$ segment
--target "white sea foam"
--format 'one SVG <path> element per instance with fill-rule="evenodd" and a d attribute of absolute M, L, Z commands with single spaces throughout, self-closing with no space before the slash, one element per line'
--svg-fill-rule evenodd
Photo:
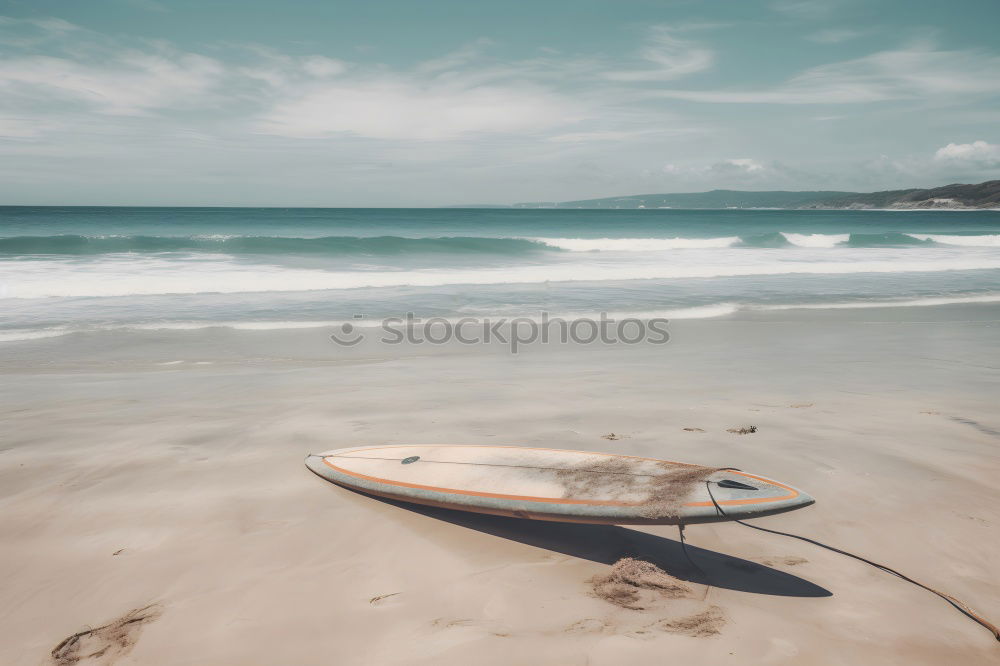
<path fill-rule="evenodd" d="M 318 328 L 339 326 L 346 323 L 345 319 L 334 321 L 192 321 L 160 322 L 128 325 L 113 327 L 125 330 L 146 330 L 150 331 L 171 330 L 196 330 L 208 328 L 228 328 L 240 330 L 278 330 Z M 359 326 L 357 322 L 351 321 L 352 325 Z"/>
<path fill-rule="evenodd" d="M 54 337 L 76 333 L 93 333 L 103 331 L 193 331 L 217 328 L 250 331 L 265 331 L 325 328 L 337 328 L 349 323 L 357 330 L 382 327 L 382 319 L 359 320 L 348 320 L 296 321 L 173 321 L 132 324 L 120 324 L 74 328 L 64 327 L 45 329 L 21 329 L 0 332 L 0 342 L 5 342 Z M 629 318 L 647 320 L 656 318 L 674 320 L 712 318 L 732 314 L 740 308 L 730 303 L 715 304 L 662 310 L 609 312 L 605 313 L 608 318 L 617 321 Z M 494 322 L 505 319 L 509 322 L 514 319 L 529 320 L 540 324 L 543 320 L 541 314 L 505 314 L 501 315 L 485 313 L 478 315 L 478 319 L 489 319 Z M 547 314 L 548 320 L 562 319 L 568 321 L 584 318 L 599 319 L 601 312 L 568 312 Z M 436 319 L 455 324 L 470 317 L 440 317 Z M 180 365 L 187 362 L 182 359 L 157 363 L 164 366 Z"/>
<path fill-rule="evenodd" d="M 74 332 L 69 329 L 57 328 L 52 329 L 10 329 L 0 331 L 0 343 L 56 337 Z"/>
<path fill-rule="evenodd" d="M 609 320 L 620 321 L 630 318 L 642 320 L 658 319 L 681 320 L 717 318 L 745 311 L 836 310 L 911 307 L 925 307 L 960 304 L 1000 303 L 1000 292 L 963 296 L 949 296 L 894 300 L 760 305 L 725 302 L 696 306 L 667 309 L 605 312 Z M 250 331 L 268 331 L 325 328 L 337 328 L 349 322 L 356 330 L 382 327 L 382 319 L 371 318 L 363 320 L 217 321 L 173 321 L 137 324 L 119 324 L 76 328 L 64 327 L 37 329 L 16 329 L 0 331 L 0 343 L 57 337 L 77 333 L 94 333 L 104 331 L 195 331 L 216 328 Z M 528 320 L 541 323 L 541 314 L 510 312 L 499 314 L 484 311 L 476 314 L 476 318 L 497 321 L 502 318 Z M 559 318 L 568 321 L 585 318 L 598 319 L 602 313 L 595 311 L 581 312 L 558 312 L 547 315 L 549 322 Z M 468 319 L 468 315 L 463 317 L 445 317 L 439 318 L 452 324 Z M 187 361 L 176 360 L 158 363 L 164 366 L 181 365 Z M 194 365 L 205 365 L 211 362 L 199 361 Z"/>
<path fill-rule="evenodd" d="M 78 333 L 92 333 L 106 331 L 190 331 L 217 328 L 258 331 L 303 329 L 331 327 L 343 325 L 347 320 L 335 321 L 174 321 L 134 324 L 89 325 L 78 327 L 58 327 L 34 329 L 18 329 L 0 330 L 0 343 L 57 337 Z M 170 366 L 185 363 L 182 359 L 158 363 L 158 365 Z M 368 325 L 375 326 L 373 322 L 362 324 L 352 321 L 355 327 Z M 197 364 L 208 364 L 211 362 L 198 362 Z"/>
<path fill-rule="evenodd" d="M 168 261 L 151 258 L 124 262 L 105 260 L 82 263 L 64 261 L 0 262 L 0 293 L 7 298 L 82 297 L 107 297 L 167 294 L 292 292 L 409 286 L 422 287 L 457 285 L 527 284 L 550 282 L 611 281 L 803 274 L 901 273 L 1000 269 L 1000 255 L 983 249 L 975 254 L 935 251 L 866 249 L 838 252 L 835 260 L 823 250 L 803 251 L 789 258 L 777 250 L 762 250 L 751 254 L 742 249 L 719 250 L 709 260 L 699 257 L 614 262 L 582 261 L 474 269 L 423 269 L 403 271 L 330 271 L 259 264 L 249 265 L 231 261 Z"/>
<path fill-rule="evenodd" d="M 950 235 L 907 233 L 907 235 L 916 239 L 924 241 L 930 240 L 935 243 L 946 245 L 974 247 L 1000 247 L 1000 235 Z"/>
<path fill-rule="evenodd" d="M 668 319 L 672 320 L 713 318 L 732 314 L 739 310 L 739 305 L 729 303 L 718 303 L 706 305 L 655 310 L 615 311 L 606 311 L 602 313 L 609 319 L 619 321 L 626 319 L 637 319 L 641 320 L 658 319 Z M 592 310 L 588 311 L 573 311 L 555 312 L 547 314 L 548 321 L 559 319 L 570 321 L 577 319 L 600 319 L 602 312 Z M 543 321 L 541 314 L 519 314 L 515 312 L 507 312 L 501 315 L 491 314 L 487 309 L 475 316 L 481 319 L 489 318 L 494 321 L 503 316 L 509 320 L 516 319 L 526 319 L 539 323 Z M 456 317 L 444 318 L 454 324 L 463 318 Z"/>
<path fill-rule="evenodd" d="M 773 311 L 803 309 L 857 309 L 895 307 L 923 307 L 958 304 L 981 303 L 991 303 L 1000 302 L 1000 294 L 983 294 L 981 295 L 942 297 L 931 297 L 910 299 L 829 303 L 789 304 L 776 305 L 756 306 L 751 309 Z"/>
<path fill-rule="evenodd" d="M 209 321 L 163 322 L 109 327 L 120 330 L 194 330 L 210 328 L 225 328 L 256 331 L 325 328 L 334 328 L 349 324 L 356 329 L 377 328 L 383 325 L 381 319 L 369 319 L 297 321 Z M 603 313 L 609 318 L 616 320 L 631 318 L 646 320 L 655 318 L 668 319 L 697 319 L 724 316 L 735 312 L 740 308 L 730 303 L 715 304 L 672 309 L 612 312 Z M 543 322 L 542 314 L 510 312 L 499 314 L 485 311 L 472 317 L 494 321 L 518 319 Z M 595 311 L 581 312 L 554 312 L 546 315 L 549 321 L 560 318 L 568 321 L 581 318 L 598 319 L 602 313 Z M 454 324 L 469 319 L 471 315 L 434 318 L 437 320 Z"/>
<path fill-rule="evenodd" d="M 739 304 L 730 303 L 714 304 L 684 308 L 665 310 L 626 312 L 607 312 L 608 317 L 618 321 L 628 318 L 647 320 L 656 318 L 673 320 L 714 318 L 732 314 L 740 310 Z"/>
<path fill-rule="evenodd" d="M 740 241 L 740 237 L 733 236 L 729 237 L 705 238 L 548 238 L 541 237 L 528 239 L 553 247 L 575 252 L 613 251 L 620 252 L 640 252 L 661 251 L 679 249 L 704 249 L 732 247 Z"/>
<path fill-rule="evenodd" d="M 794 233 L 780 232 L 788 242 L 799 247 L 820 248 L 827 248 L 834 247 L 839 244 L 847 242 L 850 238 L 850 234 L 798 234 Z"/>

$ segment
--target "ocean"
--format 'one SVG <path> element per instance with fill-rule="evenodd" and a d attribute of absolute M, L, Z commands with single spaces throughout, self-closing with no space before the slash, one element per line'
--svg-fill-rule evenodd
<path fill-rule="evenodd" d="M 1000 211 L 603 210 L 4 207 L 0 209 L 0 341 L 13 341 L 86 331 L 136 329 L 193 329 L 220 326 L 251 329 L 301 328 L 402 316 L 439 317 L 593 316 L 603 311 L 619 316 L 682 318 L 722 317 L 739 311 L 799 308 L 827 309 L 1000 301 Z"/>

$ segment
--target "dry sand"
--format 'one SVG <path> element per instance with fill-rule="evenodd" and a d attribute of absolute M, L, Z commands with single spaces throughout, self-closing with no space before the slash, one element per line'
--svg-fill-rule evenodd
<path fill-rule="evenodd" d="M 864 311 L 864 319 L 803 317 L 677 323 L 665 348 L 532 349 L 514 358 L 488 350 L 351 351 L 311 345 L 310 333 L 125 334 L 99 341 L 83 336 L 0 347 L 0 419 L 0 663 L 5 664 L 652 664 L 987 664 L 1000 662 L 1000 645 L 984 630 L 930 594 L 857 562 L 803 543 L 729 524 L 689 527 L 690 554 L 710 583 L 687 563 L 672 527 L 629 528 L 551 524 L 410 509 L 340 489 L 310 474 L 301 463 L 307 453 L 341 446 L 392 443 L 513 443 L 618 452 L 751 470 L 800 486 L 818 499 L 811 508 L 757 521 L 763 525 L 807 535 L 881 561 L 969 603 L 989 617 L 1000 618 L 1000 521 L 999 318 L 993 310 L 923 310 L 904 315 Z M 593 594 L 592 584 L 624 556 L 646 561 L 690 592 L 661 595 L 640 610 L 615 605 Z M 61 641 L 90 627 L 94 632 L 52 656 Z M 725 429 L 753 423 L 757 433 L 735 437 Z M 129 613 L 153 605 L 156 610 L 137 623 Z M 610 432 L 630 434 L 622 440 L 603 439 Z"/>

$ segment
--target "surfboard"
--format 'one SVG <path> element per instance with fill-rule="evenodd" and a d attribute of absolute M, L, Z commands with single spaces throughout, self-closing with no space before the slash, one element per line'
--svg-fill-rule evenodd
<path fill-rule="evenodd" d="M 787 484 L 741 470 L 712 468 L 652 458 L 583 451 L 513 446 L 443 445 L 388 445 L 339 449 L 307 456 L 305 463 L 312 472 L 338 485 L 373 496 L 437 507 L 527 519 L 596 524 L 695 524 L 766 516 L 801 508 L 814 503 L 813 497 Z"/>

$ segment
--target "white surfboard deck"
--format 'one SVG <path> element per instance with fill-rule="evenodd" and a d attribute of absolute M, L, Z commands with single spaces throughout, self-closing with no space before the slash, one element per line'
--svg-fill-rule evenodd
<path fill-rule="evenodd" d="M 312 471 L 333 483 L 375 496 L 438 507 L 498 515 L 552 521 L 605 524 L 692 524 L 758 517 L 788 511 L 813 504 L 813 498 L 787 484 L 742 471 L 714 469 L 655 459 L 604 453 L 512 446 L 440 445 L 391 445 L 340 449 L 307 456 L 306 465 Z"/>

